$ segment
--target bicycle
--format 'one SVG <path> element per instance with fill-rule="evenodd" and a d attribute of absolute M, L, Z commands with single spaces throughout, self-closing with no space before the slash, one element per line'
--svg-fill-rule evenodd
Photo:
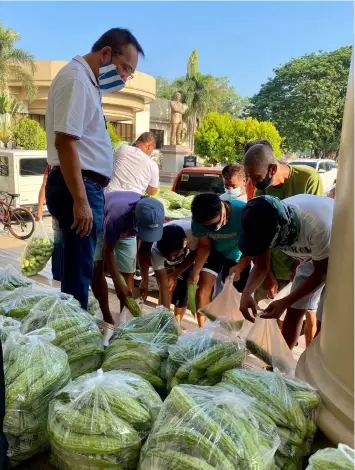
<path fill-rule="evenodd" d="M 20 196 L 20 194 L 14 194 L 4 191 L 0 191 L 0 195 L 4 198 L 0 200 L 0 221 L 3 225 L 5 230 L 8 230 L 16 239 L 25 240 L 31 236 L 35 229 L 35 220 L 33 214 L 29 210 L 20 207 L 14 208 L 12 206 L 14 200 Z"/>

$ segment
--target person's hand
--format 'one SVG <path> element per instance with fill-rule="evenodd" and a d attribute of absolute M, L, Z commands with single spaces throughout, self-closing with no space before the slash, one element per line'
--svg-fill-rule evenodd
<path fill-rule="evenodd" d="M 148 281 L 144 281 L 142 280 L 140 284 L 139 291 L 140 289 L 140 298 L 144 299 L 142 300 L 145 301 L 146 301 L 148 294 Z"/>
<path fill-rule="evenodd" d="M 176 286 L 177 281 L 177 277 L 175 273 L 171 273 L 168 277 L 168 284 L 169 292 L 173 292 Z"/>
<path fill-rule="evenodd" d="M 73 212 L 74 220 L 73 225 L 72 223 L 71 229 L 76 229 L 76 234 L 82 237 L 90 235 L 93 225 L 93 214 L 87 198 L 84 200 L 74 200 Z"/>
<path fill-rule="evenodd" d="M 240 276 L 241 270 L 238 264 L 230 268 L 229 275 L 229 276 L 233 276 L 233 282 L 239 281 L 240 280 Z"/>
<path fill-rule="evenodd" d="M 267 292 L 268 297 L 272 299 L 273 298 L 277 295 L 279 286 L 277 280 L 274 275 L 270 272 L 265 279 L 263 285 L 263 287 Z"/>
<path fill-rule="evenodd" d="M 123 305 L 127 307 L 127 297 L 133 297 L 132 291 L 129 288 L 129 287 L 122 284 L 120 287 L 120 291 L 118 292 L 117 293 L 117 297 L 119 298 L 121 305 Z"/>
<path fill-rule="evenodd" d="M 193 271 L 192 272 L 188 280 L 188 284 L 195 284 L 197 285 L 199 281 L 200 274 Z"/>
<path fill-rule="evenodd" d="M 253 323 L 255 322 L 255 318 L 254 318 L 257 314 L 257 305 L 251 294 L 247 293 L 242 293 L 240 305 L 240 310 L 243 315 L 245 319 Z M 251 310 L 254 316 L 254 317 L 251 315 L 249 310 Z"/>
<path fill-rule="evenodd" d="M 38 211 L 34 216 L 36 221 L 37 221 L 37 222 L 41 220 L 42 216 L 42 215 L 43 214 Z"/>
<path fill-rule="evenodd" d="M 261 318 L 268 319 L 279 319 L 288 306 L 286 302 L 285 303 L 285 298 L 271 302 L 267 308 L 265 310 L 263 315 L 261 315 Z"/>

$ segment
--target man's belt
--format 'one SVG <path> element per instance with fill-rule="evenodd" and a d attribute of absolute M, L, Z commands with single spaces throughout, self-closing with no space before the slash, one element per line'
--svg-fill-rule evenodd
<path fill-rule="evenodd" d="M 100 174 L 90 170 L 81 170 L 82 176 L 86 178 L 104 188 L 105 187 L 109 184 L 110 180 L 110 179 Z M 60 166 L 53 166 L 52 168 L 53 170 L 61 172 L 61 170 Z"/>

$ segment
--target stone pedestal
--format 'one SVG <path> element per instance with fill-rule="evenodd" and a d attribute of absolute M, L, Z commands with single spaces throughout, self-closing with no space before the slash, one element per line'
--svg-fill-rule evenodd
<path fill-rule="evenodd" d="M 319 390 L 322 400 L 318 423 L 321 430 L 334 444 L 343 443 L 353 447 L 354 443 L 354 94 L 353 71 L 354 63 L 352 59 L 351 69 L 344 114 L 338 170 L 330 254 L 326 284 L 326 294 L 323 315 L 321 333 L 304 352 L 299 360 L 296 371 L 296 375 L 311 383 Z"/>
<path fill-rule="evenodd" d="M 161 150 L 163 157 L 163 162 L 162 171 L 168 173 L 173 173 L 177 174 L 183 167 L 184 161 L 184 157 L 191 154 L 191 150 L 188 146 L 180 145 L 165 145 Z"/>

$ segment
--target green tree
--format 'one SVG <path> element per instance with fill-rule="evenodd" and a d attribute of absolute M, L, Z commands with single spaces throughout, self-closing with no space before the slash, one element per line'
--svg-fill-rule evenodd
<path fill-rule="evenodd" d="M 175 81 L 170 81 L 166 78 L 159 75 L 156 79 L 156 96 L 159 98 L 168 99 L 172 99 L 174 94 L 177 90 L 176 88 Z"/>
<path fill-rule="evenodd" d="M 13 135 L 17 146 L 22 148 L 26 150 L 45 150 L 47 146 L 46 138 L 46 134 L 37 121 L 27 118 L 23 118 L 16 125 L 13 130 Z"/>
<path fill-rule="evenodd" d="M 19 48 L 15 48 L 15 43 L 21 39 L 18 33 L 8 28 L 4 28 L 0 21 L 0 93 L 9 94 L 9 78 L 12 77 L 21 83 L 29 100 L 33 99 L 37 91 L 33 81 L 33 75 L 36 70 L 36 68 L 33 55 Z M 24 67 L 29 68 L 29 73 Z"/>
<path fill-rule="evenodd" d="M 19 112 L 21 108 L 22 103 L 14 98 L 6 94 L 2 94 L 0 97 L 0 141 L 2 141 L 6 149 L 13 136 L 13 129 L 14 125 L 18 122 Z"/>
<path fill-rule="evenodd" d="M 119 135 L 118 135 L 115 127 L 111 122 L 107 122 L 107 128 L 109 133 L 112 146 L 115 149 L 122 140 Z"/>
<path fill-rule="evenodd" d="M 250 115 L 260 120 L 265 120 L 273 122 L 285 138 L 285 143 L 288 150 L 293 151 L 299 151 L 313 150 L 316 157 L 337 154 L 339 147 L 342 122 L 352 49 L 349 45 L 328 53 L 323 52 L 309 54 L 293 59 L 284 65 L 274 70 L 275 76 L 262 85 L 259 93 L 252 98 L 253 107 Z"/>
<path fill-rule="evenodd" d="M 214 165 L 225 163 L 230 163 L 241 162 L 244 154 L 244 146 L 246 142 L 257 139 L 265 139 L 269 140 L 273 147 L 276 158 L 282 155 L 281 148 L 282 138 L 272 123 L 268 122 L 260 122 L 255 119 L 250 118 L 242 119 L 232 119 L 229 114 L 210 113 L 195 134 L 195 151 L 200 157 L 204 158 L 206 163 Z"/>

